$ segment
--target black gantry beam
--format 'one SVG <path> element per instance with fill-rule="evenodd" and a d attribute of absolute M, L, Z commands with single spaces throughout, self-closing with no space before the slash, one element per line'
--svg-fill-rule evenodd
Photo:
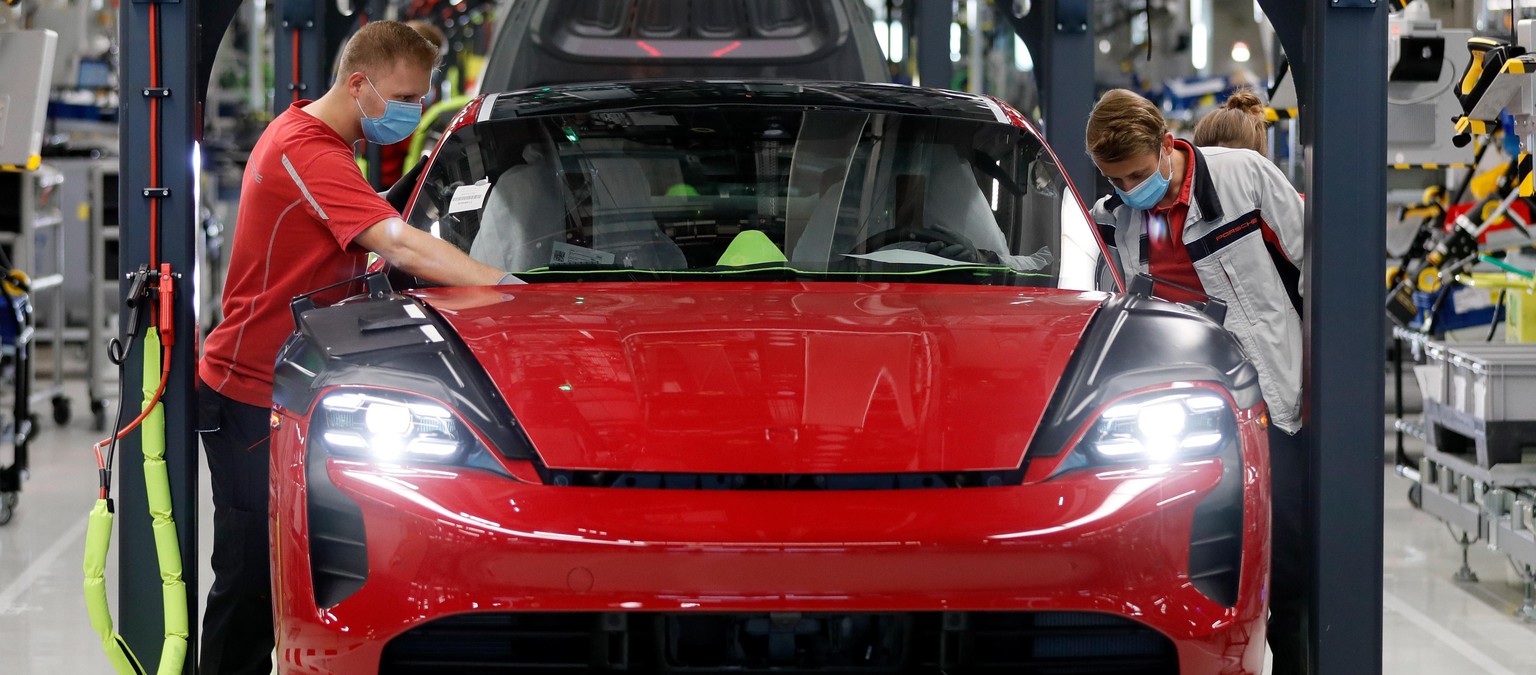
<path fill-rule="evenodd" d="M 274 27 L 274 76 L 273 115 L 281 114 L 296 99 L 318 99 L 328 88 L 332 80 L 333 59 L 341 42 L 350 31 L 351 19 L 338 14 L 335 2 L 316 2 L 312 0 L 277 0 Z"/>
<path fill-rule="evenodd" d="M 335 2 L 317 2 L 313 0 L 277 0 L 274 43 L 275 88 L 272 113 L 274 117 L 287 109 L 292 102 L 301 99 L 316 100 L 327 91 L 334 79 L 336 60 L 345 41 L 365 22 L 383 17 L 386 2 L 382 0 L 357 0 L 352 3 L 357 9 L 351 16 L 341 14 Z M 369 181 L 381 189 L 388 186 L 379 186 L 379 150 L 376 144 L 367 144 L 364 151 L 368 164 Z"/>
<path fill-rule="evenodd" d="M 912 35 L 915 42 L 913 53 L 916 60 L 918 80 L 917 84 L 929 88 L 950 88 L 953 77 L 953 66 L 949 54 L 949 27 L 953 20 L 953 10 L 950 0 L 910 0 Z"/>
<path fill-rule="evenodd" d="M 1096 170 L 1084 149 L 1085 127 L 1095 101 L 1094 67 L 1095 53 L 1090 11 L 1091 0 L 1039 0 L 1022 16 L 1016 12 L 1026 3 L 999 2 L 996 9 L 1005 16 L 1029 49 L 1035 65 L 1035 75 L 1040 92 L 1041 125 L 1048 144 L 1056 151 L 1063 170 L 1088 200 L 1093 199 L 1092 190 L 1096 183 Z"/>
<path fill-rule="evenodd" d="M 1328 675 L 1382 672 L 1382 602 L 1384 349 L 1381 297 L 1384 269 L 1386 138 L 1386 2 L 1375 0 L 1307 0 L 1301 8 L 1291 0 L 1261 0 L 1293 65 L 1300 106 L 1301 143 L 1306 157 L 1305 327 L 1307 348 L 1306 430 L 1311 469 L 1315 549 L 1310 565 L 1314 580 L 1310 632 L 1314 672 Z"/>
<path fill-rule="evenodd" d="M 165 455 L 187 599 L 190 640 L 182 673 L 196 673 L 199 605 L 198 559 L 198 445 L 195 434 L 195 331 L 193 283 L 196 273 L 195 237 L 199 236 L 193 154 L 202 132 L 202 111 L 212 53 L 240 5 L 239 0 L 204 0 L 193 2 L 133 0 L 120 6 L 120 191 L 121 217 L 119 271 L 126 274 L 151 261 L 151 199 L 158 204 L 156 245 L 160 262 L 169 263 L 177 276 L 170 375 L 164 391 Z M 157 671 L 164 637 L 162 586 L 144 484 L 143 454 L 137 433 L 120 442 L 114 483 L 118 534 L 118 630 L 148 672 Z M 120 380 L 125 422 L 137 414 L 143 402 L 141 350 L 136 348 Z M 158 101 L 159 121 L 151 135 L 151 100 Z M 120 302 L 120 331 L 129 329 L 127 307 Z M 152 83 L 151 46 L 159 48 L 152 63 L 158 72 Z M 158 156 L 158 167 L 151 161 L 151 150 Z"/>
<path fill-rule="evenodd" d="M 190 55 L 199 53 L 197 17 L 198 3 L 154 3 L 134 1 L 120 6 L 120 149 L 120 271 L 126 274 L 151 261 L 151 199 L 158 204 L 158 256 L 184 278 L 176 285 L 175 332 L 182 336 L 194 335 L 190 293 L 194 271 L 195 194 L 191 155 L 200 125 L 196 62 Z M 119 537 L 118 630 L 146 669 L 157 670 L 164 636 L 162 588 L 144 483 L 142 446 L 134 433 L 118 445 L 115 486 Z M 170 376 L 162 399 L 165 406 L 165 454 L 177 535 L 181 551 L 189 617 L 195 621 L 198 606 L 197 553 L 197 446 L 193 429 L 193 374 L 195 344 L 182 338 L 173 345 Z M 120 403 L 125 421 L 140 411 L 142 397 L 142 341 L 122 371 Z M 188 658 L 181 672 L 195 673 L 197 625 L 190 625 Z M 158 36 L 158 51 L 153 57 L 158 76 L 152 80 L 151 34 Z M 126 305 L 121 306 L 120 332 L 130 330 Z M 159 101 L 159 124 L 151 126 L 151 101 Z M 158 137 L 157 147 L 151 147 L 152 127 Z M 158 168 L 152 165 L 151 152 L 159 154 Z M 121 283 L 122 295 L 130 285 Z"/>
<path fill-rule="evenodd" d="M 1305 185 L 1307 217 L 1306 261 L 1308 298 L 1305 325 L 1310 348 L 1308 419 L 1317 554 L 1314 560 L 1316 617 L 1310 628 L 1318 674 L 1331 675 L 1382 672 L 1382 640 L 1384 342 L 1381 299 L 1384 274 L 1386 137 L 1386 3 L 1373 0 L 1311 0 L 1306 6 L 1305 76 L 1300 97 L 1301 144 L 1308 162 Z"/>

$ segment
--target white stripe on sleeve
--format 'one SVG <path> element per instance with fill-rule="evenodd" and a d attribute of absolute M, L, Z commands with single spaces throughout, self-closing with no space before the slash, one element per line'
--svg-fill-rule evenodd
<path fill-rule="evenodd" d="M 327 215 L 318 203 L 313 197 L 302 180 L 297 173 L 286 154 L 282 154 L 281 159 L 282 163 L 290 176 L 296 184 L 305 198 L 315 210 L 321 220 L 329 220 Z"/>

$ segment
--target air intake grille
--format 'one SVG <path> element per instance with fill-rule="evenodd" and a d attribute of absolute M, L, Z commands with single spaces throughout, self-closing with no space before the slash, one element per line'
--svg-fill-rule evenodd
<path fill-rule="evenodd" d="M 1197 507 L 1192 521 L 1189 554 L 1189 578 L 1195 587 L 1213 600 L 1227 607 L 1233 607 L 1237 603 L 1241 577 L 1244 518 L 1243 466 L 1238 448 L 1234 444 L 1223 453 L 1223 475 L 1216 489 L 1204 498 Z"/>
<path fill-rule="evenodd" d="M 366 534 L 361 508 L 334 486 L 328 476 L 324 452 L 311 443 L 309 457 L 306 463 L 307 513 L 311 574 L 317 607 L 333 607 L 363 586 L 368 576 Z"/>
<path fill-rule="evenodd" d="M 732 474 L 544 470 L 544 483 L 557 486 L 686 490 L 823 491 L 932 489 L 1016 486 L 1022 484 L 1025 468 L 1014 470 L 910 473 L 830 474 Z"/>
<path fill-rule="evenodd" d="M 1169 639 L 1139 623 L 1109 615 L 1061 612 L 930 613 L 486 613 L 451 617 L 424 624 L 390 641 L 383 653 L 380 675 L 444 672 L 550 673 L 579 671 L 697 673 L 758 671 L 780 673 L 1010 673 L 1024 675 L 1177 674 L 1176 650 Z"/>

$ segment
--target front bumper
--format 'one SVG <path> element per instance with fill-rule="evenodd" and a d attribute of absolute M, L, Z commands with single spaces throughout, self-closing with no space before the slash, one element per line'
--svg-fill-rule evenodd
<path fill-rule="evenodd" d="M 1191 524 L 1198 504 L 1215 489 L 1222 475 L 1219 459 L 1134 469 L 1080 471 L 1014 487 L 829 492 L 761 492 L 551 487 L 473 470 L 390 466 L 330 459 L 326 471 L 331 482 L 360 508 L 366 531 L 367 582 L 331 607 L 318 607 L 311 572 L 302 419 L 288 416 L 273 437 L 273 558 L 280 672 L 375 673 L 389 641 L 433 620 L 476 613 L 594 613 L 641 616 L 723 613 L 866 613 L 1089 612 L 1130 619 L 1172 640 L 1183 673 L 1258 673 L 1262 670 L 1269 537 L 1268 478 L 1261 431 L 1244 425 L 1242 568 L 1235 606 L 1225 607 L 1198 590 L 1188 577 Z"/>

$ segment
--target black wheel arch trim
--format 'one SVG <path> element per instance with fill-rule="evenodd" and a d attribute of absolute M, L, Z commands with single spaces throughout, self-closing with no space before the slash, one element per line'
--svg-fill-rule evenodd
<path fill-rule="evenodd" d="M 1157 385 L 1181 381 L 1203 381 L 1218 383 L 1230 393 L 1238 409 L 1249 409 L 1262 401 L 1257 370 L 1247 358 L 1233 335 L 1196 309 L 1152 298 L 1122 294 L 1106 301 L 1085 331 L 1035 435 L 1026 458 L 1054 457 L 1070 450 L 1069 444 L 1100 407 L 1122 396 Z"/>

